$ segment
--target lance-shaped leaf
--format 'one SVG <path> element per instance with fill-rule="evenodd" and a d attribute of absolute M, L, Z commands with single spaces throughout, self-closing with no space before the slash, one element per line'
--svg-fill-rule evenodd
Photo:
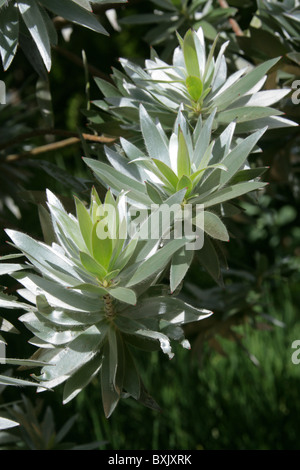
<path fill-rule="evenodd" d="M 107 418 L 110 417 L 114 410 L 117 405 L 120 398 L 120 394 L 116 390 L 114 384 L 114 380 L 117 368 L 117 351 L 112 350 L 112 344 L 107 342 L 104 348 L 103 355 L 101 371 L 101 381 L 102 399 L 104 411 Z"/>
<path fill-rule="evenodd" d="M 120 301 L 126 303 L 133 305 L 135 305 L 137 301 L 137 298 L 135 292 L 131 289 L 123 287 L 114 287 L 108 289 L 108 292 L 111 296 Z"/>
<path fill-rule="evenodd" d="M 4 375 L 0 375 L 0 384 L 2 385 L 9 386 L 32 386 L 36 387 L 39 386 L 39 383 L 33 381 L 22 379 L 17 378 L 13 377 L 9 377 Z"/>
<path fill-rule="evenodd" d="M 136 335 L 143 337 L 150 338 L 159 341 L 160 345 L 160 347 L 164 353 L 168 355 L 169 359 L 172 359 L 174 356 L 174 354 L 171 347 L 170 340 L 165 334 L 156 331 L 146 330 L 137 330 Z"/>
<path fill-rule="evenodd" d="M 184 246 L 174 254 L 172 258 L 170 272 L 170 286 L 171 292 L 172 294 L 184 278 L 192 262 L 194 255 L 194 250 L 187 250 Z"/>
<path fill-rule="evenodd" d="M 92 250 L 93 256 L 97 262 L 107 270 L 109 265 L 113 250 L 113 242 L 108 231 L 107 223 L 105 219 L 96 222 L 93 227 L 91 236 L 92 242 Z"/>
<path fill-rule="evenodd" d="M 64 348 L 62 348 L 58 356 L 54 358 L 54 360 L 42 368 L 42 374 L 41 376 L 42 384 L 47 386 L 47 381 L 51 381 L 60 377 L 66 378 L 88 362 L 97 354 L 101 345 L 106 340 L 107 327 L 104 323 L 100 325 L 93 325 L 88 328 L 72 341 Z M 50 364 L 55 363 L 55 368 Z"/>
<path fill-rule="evenodd" d="M 185 138 L 182 131 L 180 129 L 179 131 L 178 146 L 177 167 L 177 172 L 178 178 L 180 178 L 184 175 L 188 176 L 190 175 L 191 165 L 190 159 L 189 152 Z"/>
<path fill-rule="evenodd" d="M 225 187 L 216 193 L 210 196 L 201 197 L 201 196 L 195 199 L 195 203 L 203 203 L 205 208 L 213 206 L 238 197 L 240 196 L 259 189 L 261 189 L 268 183 L 252 182 L 244 182 L 246 183 L 241 183 L 230 186 Z"/>
<path fill-rule="evenodd" d="M 200 77 L 200 71 L 199 62 L 198 58 L 197 51 L 194 39 L 194 33 L 190 30 L 189 29 L 185 35 L 183 42 L 183 51 L 186 68 L 189 76 L 193 76 L 201 78 Z"/>
<path fill-rule="evenodd" d="M 199 101 L 202 95 L 203 89 L 203 84 L 200 78 L 195 76 L 189 76 L 187 77 L 186 82 L 186 86 L 189 93 L 191 97 L 194 101 Z"/>
<path fill-rule="evenodd" d="M 146 147 L 150 157 L 153 158 L 158 158 L 164 162 L 165 164 L 169 165 L 169 158 L 168 147 L 166 142 L 166 138 L 163 133 L 154 123 L 142 104 L 140 107 L 140 123 Z"/>
<path fill-rule="evenodd" d="M 85 366 L 81 368 L 67 380 L 64 386 L 63 395 L 63 403 L 65 404 L 72 400 L 76 396 L 88 385 L 99 372 L 101 368 L 102 362 L 102 358 L 100 354 L 89 361 Z"/>
<path fill-rule="evenodd" d="M 246 93 L 258 83 L 265 75 L 280 59 L 278 56 L 277 58 L 269 60 L 259 65 L 246 75 L 237 82 L 228 87 L 225 91 L 219 90 L 218 95 L 214 100 L 214 104 L 218 109 L 220 111 L 226 108 L 230 104 L 231 104 L 241 96 Z"/>
<path fill-rule="evenodd" d="M 92 252 L 92 235 L 93 223 L 89 213 L 87 209 L 83 203 L 77 198 L 75 198 L 77 217 L 81 233 L 83 238 L 90 253 Z"/>
<path fill-rule="evenodd" d="M 47 70 L 49 71 L 51 68 L 51 49 L 47 28 L 40 10 L 36 2 L 32 0 L 23 0 L 18 2 L 18 7 L 24 21 L 39 51 L 44 63 Z"/>
<path fill-rule="evenodd" d="M 185 245 L 189 241 L 185 238 L 173 240 L 168 243 L 162 248 L 156 252 L 156 253 L 140 264 L 135 273 L 130 280 L 127 285 L 129 287 L 142 282 L 153 274 L 158 272 L 165 268 L 173 255 L 176 251 Z"/>
<path fill-rule="evenodd" d="M 60 327 L 49 322 L 43 317 L 36 313 L 31 312 L 21 316 L 20 319 L 35 336 L 46 342 L 50 344 L 57 345 L 62 345 L 70 342 L 71 341 L 82 332 L 80 329 L 72 329 L 68 328 L 63 331 Z"/>
<path fill-rule="evenodd" d="M 0 37 L 0 52 L 2 60 L 4 70 L 7 70 L 13 60 L 16 53 L 18 44 L 19 26 L 19 22 L 17 6 L 16 4 L 11 2 L 11 3 L 1 10 L 0 19 L 0 28 L 1 32 Z"/>
<path fill-rule="evenodd" d="M 106 164 L 89 158 L 84 158 L 85 163 L 91 168 L 95 175 L 102 183 L 104 182 L 109 187 L 116 192 L 119 193 L 123 190 L 128 192 L 128 198 L 131 199 L 131 198 L 143 204 L 147 205 L 151 205 L 151 200 L 146 193 L 145 186 L 141 183 L 127 176 L 120 173 L 113 168 Z"/>
<path fill-rule="evenodd" d="M 44 5 L 44 7 L 69 21 L 79 24 L 99 33 L 108 34 L 106 30 L 102 27 L 95 16 L 91 13 L 77 4 L 69 0 L 41 0 L 40 4 Z"/>
<path fill-rule="evenodd" d="M 224 241 L 229 241 L 229 235 L 225 225 L 217 215 L 212 212 L 208 211 L 204 211 L 203 216 L 203 222 L 201 218 L 200 227 L 197 218 L 194 218 L 193 221 L 200 229 L 204 230 L 207 234 L 216 239 Z"/>
<path fill-rule="evenodd" d="M 0 418 L 0 429 L 1 431 L 7 429 L 15 427 L 20 425 L 21 424 L 17 422 L 7 418 L 1 417 Z M 1 377 L 0 379 L 1 381 Z"/>
<path fill-rule="evenodd" d="M 88 254 L 83 252 L 80 252 L 80 259 L 82 264 L 85 268 L 88 271 L 97 277 L 101 278 L 100 279 L 104 278 L 107 274 L 107 270 L 94 258 Z"/>

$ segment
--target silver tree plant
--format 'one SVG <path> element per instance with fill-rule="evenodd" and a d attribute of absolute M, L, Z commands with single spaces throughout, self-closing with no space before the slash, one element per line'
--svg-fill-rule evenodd
<path fill-rule="evenodd" d="M 204 266 L 218 275 L 220 267 L 215 244 L 230 240 L 225 220 L 237 211 L 237 198 L 263 189 L 266 183 L 260 181 L 266 167 L 253 167 L 249 161 L 249 154 L 260 151 L 259 140 L 269 128 L 294 125 L 271 106 L 287 95 L 290 90 L 262 90 L 268 71 L 280 60 L 272 59 L 249 70 L 243 68 L 228 76 L 225 54 L 227 43 L 223 44 L 215 59 L 216 39 L 207 56 L 202 29 L 188 31 L 183 38 L 178 36 L 179 45 L 174 52 L 172 65 L 166 64 L 154 53 L 143 69 L 124 59 L 122 63 L 125 73 L 114 71 L 115 86 L 97 79 L 105 98 L 95 104 L 136 132 L 131 139 L 122 138 L 115 146 L 105 148 L 106 161 L 90 157 L 83 159 L 107 191 L 103 202 L 93 187 L 88 203 L 75 198 L 75 214 L 68 213 L 57 196 L 47 190 L 47 209 L 44 214 L 48 224 L 48 243 L 37 241 L 26 234 L 10 230 L 6 231 L 13 245 L 27 260 L 21 263 L 2 262 L 1 273 L 11 275 L 20 285 L 19 300 L 1 293 L 0 306 L 24 310 L 20 320 L 33 335 L 29 342 L 37 348 L 31 360 L 40 362 L 40 375 L 32 375 L 42 390 L 64 384 L 63 403 L 70 402 L 96 375 L 100 379 L 105 416 L 110 416 L 121 398 L 132 397 L 147 406 L 158 408 L 156 402 L 148 393 L 136 364 L 135 357 L 139 350 L 151 351 L 160 349 L 172 359 L 172 341 L 179 341 L 185 349 L 191 347 L 184 335 L 183 324 L 203 320 L 213 312 L 188 305 L 178 295 L 197 249 Z M 178 235 L 176 228 L 184 226 L 186 212 L 194 230 Z"/>

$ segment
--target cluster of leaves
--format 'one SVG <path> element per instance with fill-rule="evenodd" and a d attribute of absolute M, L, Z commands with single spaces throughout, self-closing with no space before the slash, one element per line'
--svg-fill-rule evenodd
<path fill-rule="evenodd" d="M 105 0 L 94 0 L 91 2 L 89 0 L 65 0 L 55 1 L 44 0 L 38 1 L 34 0 L 14 1 L 1 0 L 0 5 L 0 50 L 4 71 L 9 68 L 14 58 L 19 44 L 31 63 L 35 64 L 38 70 L 41 61 L 48 72 L 51 68 L 51 47 L 57 45 L 57 31 L 50 15 L 53 14 L 59 16 L 72 23 L 78 24 L 101 34 L 107 34 L 106 30 L 99 22 L 97 18 L 92 12 L 91 3 L 95 3 L 101 4 L 112 3 Z M 122 3 L 127 0 L 117 0 L 113 3 Z"/>
<path fill-rule="evenodd" d="M 153 46 L 159 45 L 163 46 L 162 56 L 168 56 L 173 50 L 176 45 L 176 33 L 184 35 L 187 30 L 191 27 L 195 29 L 202 28 L 206 38 L 210 40 L 214 40 L 221 28 L 226 28 L 226 20 L 230 17 L 236 15 L 237 9 L 232 7 L 221 8 L 217 1 L 197 0 L 188 1 L 186 0 L 165 0 L 163 1 L 151 0 L 155 8 L 152 13 L 148 13 L 126 16 L 120 20 L 120 24 L 133 25 L 150 24 L 155 26 L 150 28 L 144 37 L 144 40 Z"/>
<path fill-rule="evenodd" d="M 22 395 L 20 401 L 5 405 L 0 412 L 0 430 L 4 425 L 4 430 L 0 431 L 0 449 L 5 450 L 15 449 L 22 450 L 91 450 L 99 447 L 100 442 L 95 442 L 81 445 L 77 445 L 72 442 L 65 441 L 66 436 L 74 425 L 78 416 L 72 416 L 57 432 L 55 424 L 55 417 L 52 408 L 48 405 L 42 417 L 40 417 L 44 404 L 42 400 L 37 400 L 35 406 L 26 395 Z"/>
<path fill-rule="evenodd" d="M 23 366 L 41 366 L 41 375 L 33 375 L 41 391 L 64 383 L 63 402 L 68 403 L 96 377 L 100 378 L 104 413 L 109 418 L 121 398 L 132 397 L 139 402 L 154 409 L 160 409 L 146 389 L 134 358 L 137 351 L 162 350 L 169 358 L 173 357 L 171 341 L 179 341 L 184 348 L 191 347 L 184 333 L 183 325 L 192 324 L 211 316 L 211 310 L 197 308 L 177 297 L 194 258 L 196 249 L 190 249 L 190 244 L 200 237 L 204 242 L 198 254 L 199 262 L 216 281 L 220 282 L 224 260 L 222 241 L 229 241 L 230 233 L 224 221 L 238 213 L 238 199 L 266 186 L 259 180 L 267 168 L 250 164 L 249 155 L 260 151 L 257 144 L 268 129 L 293 127 L 295 123 L 281 116 L 282 112 L 270 106 L 287 96 L 291 89 L 263 89 L 268 75 L 279 67 L 280 57 L 271 58 L 256 66 L 239 67 L 228 77 L 225 53 L 229 41 L 223 42 L 215 58 L 219 37 L 209 48 L 205 40 L 205 23 L 196 30 L 189 29 L 177 34 L 179 45 L 174 49 L 172 66 L 163 61 L 154 50 L 144 69 L 126 59 L 121 60 L 124 72 L 113 69 L 113 84 L 97 78 L 97 83 L 105 98 L 94 102 L 99 111 L 89 114 L 91 127 L 96 131 L 127 136 L 111 147 L 85 146 L 86 154 L 85 162 L 106 192 L 102 200 L 94 187 L 91 191 L 88 204 L 75 197 L 75 213 L 67 211 L 58 197 L 47 189 L 47 205 L 40 213 L 46 235 L 45 242 L 38 241 L 17 230 L 6 230 L 15 247 L 27 258 L 25 263 L 11 263 L 2 258 L 1 272 L 17 281 L 21 288 L 17 291 L 23 301 L 5 294 L 1 294 L 0 307 L 24 310 L 20 320 L 33 335 L 29 342 L 37 348 L 33 356 L 23 362 Z M 12 1 L 0 14 L 17 7 L 48 71 L 51 65 L 49 51 L 37 29 L 31 30 L 27 12 L 34 12 L 45 22 L 41 7 L 49 3 L 25 0 L 16 6 Z M 71 4 L 70 12 L 80 11 L 82 17 L 62 15 L 68 20 L 92 27 L 83 18 L 95 18 L 88 12 L 89 2 L 65 0 L 57 8 L 64 8 L 65 3 Z M 204 2 L 166 2 L 157 2 L 173 14 L 174 8 L 187 8 L 195 26 L 197 8 Z M 176 238 L 176 222 L 184 223 L 185 208 L 191 209 L 188 215 L 195 230 L 192 235 Z M 15 41 L 6 65 L 7 69 L 16 51 Z M 208 4 L 204 16 L 215 15 Z M 222 10 L 221 20 L 234 12 Z M 156 236 L 152 237 L 152 227 L 158 221 Z M 201 218 L 197 218 L 198 205 L 202 207 Z M 164 207 L 168 210 L 169 217 L 164 217 Z M 138 209 L 144 217 L 136 217 Z M 160 13 L 164 27 L 165 15 Z"/>
<path fill-rule="evenodd" d="M 33 304 L 19 302 L 17 306 L 27 312 L 20 319 L 35 336 L 29 342 L 40 348 L 33 358 L 46 363 L 38 380 L 42 386 L 54 387 L 65 381 L 64 396 L 65 403 L 75 397 L 100 371 L 102 380 L 102 395 L 105 414 L 109 417 L 124 393 L 148 405 L 157 406 L 147 394 L 134 364 L 130 347 L 135 346 L 146 350 L 160 348 L 172 358 L 170 339 L 177 339 L 185 347 L 189 347 L 180 325 L 199 320 L 212 313 L 191 306 L 164 294 L 164 286 L 155 285 L 154 280 L 161 274 L 173 253 L 185 245 L 186 238 L 171 241 L 153 255 L 153 249 L 159 245 L 160 239 L 143 241 L 137 234 L 128 239 L 127 214 L 124 208 L 125 196 L 122 192 L 116 201 L 108 191 L 103 205 L 94 189 L 88 210 L 80 200 L 76 200 L 77 218 L 66 212 L 60 202 L 52 193 L 48 192 L 48 205 L 51 216 L 51 225 L 56 240 L 51 247 L 32 239 L 27 235 L 11 230 L 7 231 L 15 246 L 24 253 L 31 264 L 2 263 L 2 271 L 12 276 L 25 287 L 18 293 Z M 166 202 L 170 204 L 182 201 L 183 194 L 182 190 Z M 12 302 L 7 296 L 6 302 Z"/>
<path fill-rule="evenodd" d="M 93 101 L 95 105 L 103 112 L 127 129 L 132 127 L 132 122 L 139 122 L 138 108 L 141 102 L 150 114 L 159 120 L 165 128 L 172 128 L 178 109 L 183 108 L 191 125 L 195 126 L 199 118 L 206 119 L 216 110 L 213 126 L 215 131 L 220 131 L 224 126 L 233 121 L 237 123 L 235 134 L 248 133 L 266 126 L 273 128 L 292 126 L 291 121 L 281 117 L 282 112 L 270 106 L 280 101 L 290 92 L 290 88 L 262 90 L 267 78 L 266 74 L 278 64 L 280 57 L 268 60 L 254 68 L 249 65 L 237 70 L 228 77 L 225 51 L 229 41 L 223 43 L 216 58 L 214 54 L 218 38 L 214 42 L 208 55 L 202 28 L 197 31 L 188 30 L 182 39 L 178 34 L 179 46 L 174 49 L 172 66 L 166 63 L 153 52 L 151 60 L 146 60 L 144 69 L 126 59 L 120 59 L 125 75 L 114 69 L 112 77 L 115 87 L 100 79 L 95 80 L 104 96 L 104 100 Z M 105 132 L 109 132 L 106 119 Z M 101 130 L 101 123 L 97 128 Z"/>
<path fill-rule="evenodd" d="M 280 35 L 280 37 L 292 47 L 299 47 L 300 21 L 299 22 L 300 14 L 300 6 L 298 0 L 285 0 L 282 2 L 272 0 L 264 1 L 258 0 L 257 4 L 258 8 L 258 12 L 257 16 L 264 25 L 265 29 L 271 32 L 277 31 Z"/>

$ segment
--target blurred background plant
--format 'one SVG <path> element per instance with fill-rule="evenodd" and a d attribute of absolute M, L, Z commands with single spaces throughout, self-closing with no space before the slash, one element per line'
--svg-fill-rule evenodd
<path fill-rule="evenodd" d="M 76 422 L 77 416 L 72 416 L 57 432 L 55 424 L 55 416 L 51 407 L 47 406 L 42 417 L 41 415 L 45 406 L 43 400 L 37 400 L 33 404 L 23 393 L 20 400 L 16 402 L 7 404 L 0 408 L 1 416 L 14 421 L 17 424 L 12 429 L 0 431 L 0 450 L 91 450 L 99 447 L 105 445 L 105 442 L 92 442 L 87 444 L 79 445 L 65 440 L 66 436 Z"/>
<path fill-rule="evenodd" d="M 139 358 L 147 383 L 152 385 L 161 413 L 139 407 L 133 400 L 126 400 L 108 421 L 99 410 L 99 385 L 95 381 L 73 401 L 62 408 L 60 394 L 47 392 L 47 406 L 51 407 L 58 430 L 76 414 L 78 423 L 69 430 L 68 440 L 81 444 L 98 441 L 97 449 L 299 449 L 299 367 L 291 362 L 291 343 L 300 337 L 299 302 L 299 258 L 300 224 L 298 211 L 300 194 L 299 177 L 299 128 L 268 131 L 260 142 L 263 152 L 250 156 L 257 166 L 270 166 L 264 178 L 270 183 L 258 202 L 247 196 L 239 204 L 241 211 L 227 222 L 232 241 L 224 247 L 227 263 L 222 265 L 223 283 L 219 284 L 197 264 L 189 272 L 180 296 L 194 306 L 212 309 L 216 314 L 201 323 L 201 329 L 190 326 L 184 330 L 192 345 L 190 353 L 175 346 L 175 358 L 170 361 L 157 352 L 152 353 L 150 365 L 142 353 Z M 170 62 L 177 29 L 182 36 L 188 28 L 202 26 L 209 48 L 219 31 L 223 42 L 229 40 L 228 67 L 231 73 L 238 64 L 250 63 L 254 65 L 275 57 L 283 56 L 277 66 L 268 76 L 266 87 L 273 88 L 290 86 L 300 77 L 299 42 L 299 1 L 253 1 L 147 1 L 130 0 L 126 5 L 94 2 L 93 12 L 110 36 L 101 35 L 60 18 L 54 22 L 59 40 L 51 53 L 51 71 L 45 81 L 20 49 L 8 69 L 0 78 L 6 83 L 8 105 L 0 105 L 1 132 L 0 151 L 1 180 L 0 217 L 2 227 L 22 230 L 42 240 L 38 207 L 45 204 L 45 187 L 59 195 L 67 208 L 74 210 L 72 195 L 88 198 L 93 177 L 80 157 L 96 154 L 104 156 L 96 125 L 103 120 L 91 102 L 100 98 L 94 76 L 110 81 L 111 66 L 120 71 L 119 57 L 126 57 L 142 66 L 150 54 L 149 45 L 166 60 Z M 36 401 L 35 387 L 24 388 L 22 404 L 18 387 L 5 387 L 0 396 L 1 406 L 15 400 L 28 426 L 36 420 L 34 409 Z M 32 353 L 28 333 L 18 319 L 20 312 L 3 309 L 0 316 L 17 326 L 24 340 L 20 342 L 11 334 L 7 346 L 7 357 L 29 357 Z M 290 94 L 280 102 L 279 109 L 296 122 L 300 122 L 300 105 L 293 104 Z M 12 251 L 1 232 L 1 256 Z M 17 286 L 8 278 L 6 293 L 14 293 Z M 19 438 L 9 446 L 17 449 L 28 444 Z M 27 378 L 26 371 L 17 371 L 18 378 Z M 8 432 L 20 434 L 19 426 Z M 91 135 L 96 140 L 88 140 L 83 134 Z"/>

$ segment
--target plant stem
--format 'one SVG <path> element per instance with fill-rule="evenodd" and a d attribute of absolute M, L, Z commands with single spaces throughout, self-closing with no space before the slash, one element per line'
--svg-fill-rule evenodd
<path fill-rule="evenodd" d="M 6 156 L 5 161 L 13 161 L 47 152 L 52 151 L 68 146 L 76 144 L 81 142 L 80 138 L 78 137 L 78 133 L 70 131 L 59 129 L 38 129 L 36 130 L 27 132 L 22 134 L 15 138 L 0 144 L 0 150 L 7 148 L 19 142 L 35 137 L 49 135 L 53 135 L 68 136 L 68 138 L 61 141 L 48 144 L 36 147 L 26 152 L 21 153 L 17 154 L 13 154 Z M 86 141 L 109 144 L 117 140 L 113 137 L 98 136 L 96 135 L 83 133 L 82 136 Z"/>
<path fill-rule="evenodd" d="M 229 22 L 236 36 L 244 36 L 244 34 L 242 30 L 236 20 L 232 18 L 229 18 Z M 220 3 L 221 8 L 229 8 L 229 6 L 226 0 L 218 0 L 219 5 Z"/>
<path fill-rule="evenodd" d="M 114 317 L 114 310 L 111 296 L 108 294 L 104 295 L 103 297 L 105 305 L 106 313 L 107 313 L 107 317 L 112 318 Z"/>

